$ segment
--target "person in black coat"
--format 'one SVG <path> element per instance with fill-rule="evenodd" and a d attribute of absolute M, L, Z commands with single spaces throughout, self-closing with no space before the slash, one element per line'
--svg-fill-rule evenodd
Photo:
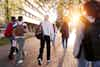
<path fill-rule="evenodd" d="M 92 64 L 93 67 L 100 67 L 100 61 L 95 61 L 95 59 L 94 55 L 95 57 L 93 49 L 95 47 L 92 46 L 93 42 L 92 40 L 91 42 L 92 39 L 90 34 L 93 34 L 88 31 L 90 31 L 94 28 L 90 28 L 94 26 L 97 27 L 97 26 L 100 27 L 97 25 L 100 25 L 100 20 L 98 10 L 98 8 L 96 4 L 98 3 L 94 1 L 93 3 L 93 1 L 91 2 L 92 1 L 88 2 L 84 5 L 84 9 L 86 10 L 86 15 L 87 13 L 86 17 L 84 14 L 83 18 L 84 17 L 88 20 L 90 21 L 88 22 L 87 22 L 83 20 L 82 21 L 82 17 L 81 20 L 85 25 L 83 33 L 83 39 L 82 37 L 81 42 L 79 46 L 79 51 L 75 53 L 78 53 L 74 56 L 78 59 L 78 67 L 89 67 L 89 63 L 87 62 L 92 61 L 93 61 Z M 86 24 L 90 23 L 89 24 L 89 25 Z M 96 6 L 95 8 L 93 7 Z M 95 43 L 96 45 L 96 42 Z"/>

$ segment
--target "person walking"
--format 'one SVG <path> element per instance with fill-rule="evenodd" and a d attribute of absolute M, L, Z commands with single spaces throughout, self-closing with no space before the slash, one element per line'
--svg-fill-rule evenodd
<path fill-rule="evenodd" d="M 85 11 L 86 9 L 86 16 L 85 14 L 82 18 L 80 19 L 84 22 L 82 22 L 84 25 L 82 31 L 81 29 L 81 34 L 80 35 L 82 36 L 78 37 L 77 36 L 78 40 L 75 40 L 78 42 L 74 45 L 77 46 L 78 44 L 78 47 L 75 47 L 74 51 L 75 51 L 74 55 L 77 59 L 78 57 L 78 67 L 89 67 L 90 64 L 88 63 L 91 62 L 91 66 L 94 67 L 100 67 L 100 54 L 98 50 L 100 49 L 99 43 L 100 44 L 99 36 L 100 32 L 99 33 L 100 29 L 99 31 L 100 25 L 100 17 L 97 15 L 99 15 L 99 11 L 96 9 L 98 9 L 97 6 L 97 2 L 95 1 L 92 2 L 91 0 L 90 2 L 87 2 L 84 6 Z M 95 6 L 97 8 L 92 8 Z M 84 19 L 82 19 L 83 18 L 85 17 L 85 18 L 85 22 Z M 86 21 L 87 19 L 89 22 Z M 80 33 L 79 31 L 78 33 Z"/>
<path fill-rule="evenodd" d="M 69 35 L 68 23 L 66 22 L 62 22 L 61 28 L 62 40 L 62 44 L 63 48 L 67 48 L 67 43 Z"/>
<path fill-rule="evenodd" d="M 9 23 L 8 24 L 4 34 L 6 38 L 7 37 L 10 41 L 11 45 L 10 50 L 8 57 L 11 61 L 12 60 L 14 59 L 14 53 L 15 51 L 18 52 L 18 50 L 15 43 L 14 42 L 16 41 L 14 36 L 13 35 L 13 26 L 16 22 L 16 19 L 13 15 L 11 18 L 11 22 Z"/>
<path fill-rule="evenodd" d="M 50 63 L 51 58 L 50 57 L 50 47 L 51 49 L 50 44 L 50 40 L 53 38 L 51 37 L 53 33 L 51 32 L 53 32 L 53 28 L 51 23 L 49 21 L 49 16 L 47 14 L 44 18 L 44 20 L 41 24 L 41 29 L 43 32 L 42 36 L 40 40 L 40 48 L 38 58 L 38 64 L 41 65 L 42 63 L 43 57 L 43 53 L 45 45 L 46 42 L 47 54 L 47 63 Z"/>
<path fill-rule="evenodd" d="M 55 49 L 56 42 L 55 44 L 57 33 L 57 28 L 55 24 L 53 24 L 53 37 L 52 44 L 54 47 Z"/>
<path fill-rule="evenodd" d="M 75 58 L 79 59 L 78 60 L 78 67 L 88 67 L 89 65 L 89 61 L 88 61 L 84 58 L 84 54 L 83 50 L 84 52 L 82 45 L 85 43 L 81 40 L 84 38 L 84 34 L 89 26 L 90 24 L 89 20 L 85 17 L 83 16 L 80 17 L 82 22 L 80 22 L 80 24 L 78 25 L 80 25 L 77 30 L 76 33 L 76 37 L 74 47 L 74 51 L 73 49 L 74 53 L 73 51 Z"/>
<path fill-rule="evenodd" d="M 12 26 L 14 26 L 14 30 L 13 33 L 18 44 L 17 47 L 18 45 L 18 54 L 16 56 L 16 63 L 18 64 L 23 63 L 24 55 L 24 48 L 23 50 L 25 41 L 24 34 L 26 31 L 27 26 L 23 21 L 23 17 L 22 16 L 18 16 L 18 21 Z"/>

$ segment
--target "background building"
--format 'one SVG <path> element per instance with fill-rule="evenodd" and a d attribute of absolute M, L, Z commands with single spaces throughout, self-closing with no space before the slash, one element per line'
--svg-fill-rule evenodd
<path fill-rule="evenodd" d="M 34 5 L 34 4 L 33 0 L 15 0 L 17 1 L 13 0 L 0 0 L 0 20 L 1 22 L 0 23 L 5 23 L 7 18 L 8 19 L 10 20 L 11 15 L 12 16 L 17 16 L 15 17 L 22 16 L 24 17 L 24 21 L 27 22 L 31 23 L 40 24 L 37 22 L 40 22 L 41 18 L 39 16 L 41 15 L 36 16 L 35 14 L 39 14 L 39 13 L 40 12 L 36 11 L 35 7 L 36 8 Z M 35 5 L 36 5 L 36 4 L 35 3 Z M 36 12 L 37 12 L 38 13 L 36 13 Z"/>
<path fill-rule="evenodd" d="M 41 11 L 41 7 L 39 11 L 38 7 L 39 9 L 39 5 L 38 5 L 34 2 L 33 1 L 35 0 L 0 0 L 0 25 L 5 24 L 8 22 L 9 22 L 9 21 L 11 17 L 11 16 L 15 16 L 17 18 L 19 16 L 23 16 L 24 20 L 24 23 L 25 21 L 28 25 L 29 30 L 32 31 L 33 31 L 33 27 L 34 27 L 39 24 L 42 19 L 41 16 L 42 18 L 43 14 Z"/>

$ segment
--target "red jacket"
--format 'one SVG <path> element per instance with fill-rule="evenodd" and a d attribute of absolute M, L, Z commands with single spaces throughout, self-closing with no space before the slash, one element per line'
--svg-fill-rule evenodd
<path fill-rule="evenodd" d="M 13 28 L 13 24 L 10 22 L 7 26 L 6 31 L 5 29 L 4 35 L 7 37 L 12 36 Z"/>

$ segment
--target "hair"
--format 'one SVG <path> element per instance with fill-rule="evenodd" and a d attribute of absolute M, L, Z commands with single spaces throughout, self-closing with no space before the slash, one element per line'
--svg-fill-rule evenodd
<path fill-rule="evenodd" d="M 13 16 L 11 17 L 11 21 L 13 21 L 17 19 L 15 18 L 17 17 Z"/>
<path fill-rule="evenodd" d="M 22 21 L 23 19 L 23 17 L 22 16 L 18 16 L 18 21 Z"/>
<path fill-rule="evenodd" d="M 90 1 L 86 2 L 83 6 L 83 9 L 86 11 L 87 15 L 94 16 L 92 17 L 97 17 L 97 8 L 98 6 L 96 1 Z"/>

